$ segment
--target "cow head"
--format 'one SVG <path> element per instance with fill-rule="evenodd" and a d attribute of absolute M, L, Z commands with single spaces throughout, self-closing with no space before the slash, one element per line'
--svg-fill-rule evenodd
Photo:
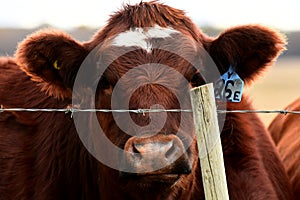
<path fill-rule="evenodd" d="M 210 72 L 213 67 L 207 58 L 206 52 L 214 61 L 220 74 L 225 73 L 229 67 L 234 65 L 237 72 L 247 85 L 270 64 L 284 48 L 285 42 L 283 36 L 272 30 L 258 25 L 251 25 L 235 27 L 225 31 L 216 38 L 207 37 L 185 16 L 184 12 L 156 2 L 144 2 L 133 6 L 128 5 L 111 17 L 107 25 L 92 38 L 89 42 L 81 43 L 73 39 L 68 35 L 59 31 L 49 30 L 41 30 L 31 35 L 20 44 L 16 53 L 17 62 L 26 73 L 41 87 L 41 91 L 54 98 L 71 102 L 74 83 L 80 70 L 92 70 L 85 77 L 85 82 L 77 82 L 83 91 L 87 91 L 91 88 L 95 88 L 92 98 L 96 108 L 105 109 L 129 109 L 133 110 L 154 108 L 175 109 L 190 109 L 188 92 L 190 88 L 210 82 L 219 77 L 211 76 Z M 112 144 L 123 150 L 121 155 L 112 155 L 109 149 L 102 149 L 108 156 L 125 166 L 126 173 L 121 172 L 121 178 L 130 183 L 150 186 L 154 183 L 169 186 L 190 176 L 191 171 L 195 171 L 198 157 L 194 139 L 192 114 L 179 112 L 157 113 L 108 113 L 98 112 L 96 116 L 103 132 Z"/>

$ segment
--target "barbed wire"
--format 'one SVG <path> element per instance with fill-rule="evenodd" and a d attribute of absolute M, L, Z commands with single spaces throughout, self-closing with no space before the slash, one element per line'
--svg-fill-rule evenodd
<path fill-rule="evenodd" d="M 285 114 L 283 115 L 292 114 L 300 114 L 300 111 L 281 110 L 219 110 L 216 112 L 221 113 L 251 113 L 268 114 Z"/>
<path fill-rule="evenodd" d="M 67 113 L 72 112 L 70 113 L 81 112 L 103 112 L 107 113 L 111 112 L 122 113 L 128 112 L 140 114 L 149 113 L 169 112 L 192 112 L 192 110 L 186 109 L 84 109 L 68 107 L 69 108 L 57 108 L 59 109 L 53 108 L 8 108 L 0 107 L 0 113 L 3 112 L 7 111 L 22 112 L 63 112 Z"/>
<path fill-rule="evenodd" d="M 5 108 L 2 104 L 0 108 L 0 113 L 3 112 L 56 112 L 73 113 L 71 114 L 78 112 L 96 112 L 113 113 L 111 112 L 120 113 L 125 113 L 127 112 L 139 114 L 151 113 L 172 112 L 187 112 L 191 113 L 193 111 L 189 109 L 85 109 L 68 107 L 66 108 Z M 217 112 L 221 114 L 234 113 L 241 113 L 246 114 L 246 113 L 273 114 L 285 114 L 283 115 L 292 114 L 300 114 L 300 111 L 296 111 L 296 110 L 292 111 L 287 109 L 283 109 L 278 110 L 217 110 Z"/>

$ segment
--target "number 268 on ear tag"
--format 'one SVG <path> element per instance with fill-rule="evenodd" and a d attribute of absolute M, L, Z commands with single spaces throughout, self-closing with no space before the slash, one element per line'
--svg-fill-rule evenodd
<path fill-rule="evenodd" d="M 231 65 L 229 69 L 229 70 L 221 76 L 219 80 L 215 83 L 215 93 L 216 99 L 225 100 L 229 101 L 230 102 L 240 102 L 242 97 L 242 94 L 244 86 L 244 82 L 239 76 L 233 69 Z"/>

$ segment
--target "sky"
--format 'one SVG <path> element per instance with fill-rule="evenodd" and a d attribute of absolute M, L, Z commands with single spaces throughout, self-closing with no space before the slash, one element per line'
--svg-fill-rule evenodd
<path fill-rule="evenodd" d="M 271 27 L 287 31 L 294 30 L 300 30 L 300 0 L 204 0 L 159 0 L 166 4 L 186 11 L 187 15 L 197 24 L 201 26 L 209 25 L 221 28 L 244 24 L 261 24 L 271 26 Z M 56 27 L 64 29 L 68 29 L 80 26 L 86 26 L 99 27 L 103 26 L 111 14 L 121 8 L 123 3 L 127 3 L 132 4 L 140 2 L 140 0 L 6 0 L 1 2 L 0 23 L 0 27 L 13 27 L 32 28 L 44 24 L 49 24 Z"/>

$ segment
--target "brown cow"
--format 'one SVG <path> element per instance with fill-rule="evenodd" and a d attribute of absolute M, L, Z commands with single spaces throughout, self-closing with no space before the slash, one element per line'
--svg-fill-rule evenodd
<path fill-rule="evenodd" d="M 211 66 L 202 56 L 206 50 L 216 64 L 221 74 L 227 72 L 230 66 L 234 66 L 235 70 L 247 85 L 271 63 L 285 47 L 284 37 L 275 31 L 258 25 L 241 26 L 226 30 L 216 38 L 205 36 L 182 11 L 153 1 L 141 3 L 133 6 L 127 5 L 110 18 L 107 25 L 88 42 L 80 43 L 61 31 L 49 30 L 41 30 L 31 35 L 20 43 L 14 58 L 0 58 L 0 103 L 5 108 L 66 108 L 71 104 L 86 108 L 95 102 L 97 109 L 123 109 L 127 102 L 130 109 L 147 109 L 156 104 L 160 104 L 166 109 L 175 109 L 182 108 L 180 98 L 185 106 L 189 100 L 186 95 L 189 88 L 201 85 L 217 77 L 210 75 Z M 26 112 L 4 111 L 0 116 L 0 199 L 146 199 L 204 199 L 204 195 L 191 113 L 130 113 L 130 118 L 125 118 L 127 113 L 113 113 L 97 112 L 96 117 L 97 121 L 92 121 L 94 114 L 73 113 L 74 120 L 67 114 L 60 112 Z M 291 194 L 288 179 L 270 137 L 256 114 L 244 114 L 232 113 L 226 115 L 224 126 L 221 135 L 230 199 L 242 200 L 291 199 Z M 94 138 L 99 137 L 95 124 L 100 124 L 102 131 L 112 144 L 122 150 L 120 154 L 115 154 L 107 144 Z M 227 110 L 252 109 L 251 103 L 245 94 L 240 103 L 228 103 Z M 98 161 L 98 153 L 106 159 L 113 162 L 108 164 Z M 83 75 L 83 81 L 78 79 L 78 75 L 86 71 L 92 72 Z M 100 70 L 108 66 L 100 79 L 98 70 Z M 111 167 L 114 163 L 120 163 L 120 169 Z M 79 119 L 80 128 L 76 126 L 75 119 Z M 116 120 L 121 118 L 121 123 L 117 125 Z M 115 94 L 117 101 L 111 101 Z M 133 126 L 130 120 L 139 126 Z"/>
<path fill-rule="evenodd" d="M 300 116 L 291 114 L 285 115 L 281 115 L 276 116 L 276 117 L 269 126 L 269 130 L 271 133 L 279 152 L 280 156 L 282 160 L 291 182 L 292 186 L 292 191 L 293 189 L 295 199 L 299 199 L 300 195 L 300 168 L 299 164 L 300 156 L 300 140 L 299 138 L 300 128 L 299 124 Z M 300 98 L 291 103 L 286 109 L 293 111 L 297 111 L 300 110 Z"/>

